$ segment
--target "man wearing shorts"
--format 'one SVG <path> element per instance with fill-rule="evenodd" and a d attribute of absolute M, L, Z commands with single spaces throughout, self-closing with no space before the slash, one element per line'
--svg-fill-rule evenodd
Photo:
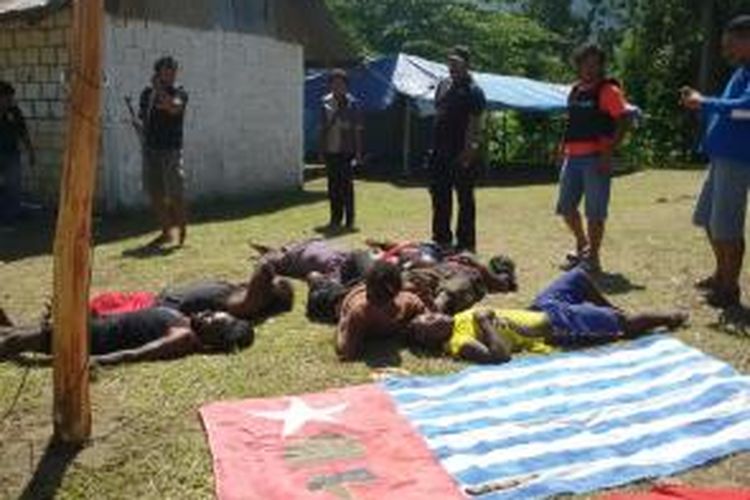
<path fill-rule="evenodd" d="M 694 214 L 694 224 L 705 229 L 716 259 L 716 269 L 712 275 L 697 282 L 696 286 L 708 292 L 707 300 L 710 305 L 724 308 L 739 304 L 740 298 L 739 276 L 741 272 L 745 250 L 744 229 L 748 188 L 750 184 L 750 15 L 736 17 L 726 28 L 723 39 L 724 54 L 730 62 L 738 66 L 721 97 L 707 97 L 690 88 L 683 88 L 683 104 L 687 109 L 701 111 L 708 124 L 703 144 L 704 151 L 710 159 L 709 171 Z"/>
<path fill-rule="evenodd" d="M 600 249 L 604 234 L 610 196 L 612 165 L 612 154 L 621 142 L 628 128 L 627 104 L 619 84 L 614 80 L 606 77 L 606 56 L 600 48 L 594 45 L 586 45 L 575 51 L 574 60 L 580 79 L 573 87 L 569 96 L 569 116 L 562 149 L 564 160 L 561 172 L 559 194 L 556 212 L 562 217 L 577 241 L 575 251 L 568 255 L 563 267 L 568 269 L 582 262 L 592 271 L 600 270 Z M 585 231 L 578 207 L 584 195 L 587 226 Z"/>
<path fill-rule="evenodd" d="M 183 245 L 186 238 L 186 209 L 184 199 L 184 176 L 182 164 L 183 130 L 185 110 L 189 97 L 182 87 L 175 87 L 178 64 L 176 60 L 170 57 L 163 57 L 155 63 L 152 85 L 143 90 L 140 99 L 140 118 L 145 139 L 143 155 L 143 184 L 161 226 L 161 234 L 151 242 L 152 247 L 172 243 L 172 228 L 179 228 L 179 244 Z"/>

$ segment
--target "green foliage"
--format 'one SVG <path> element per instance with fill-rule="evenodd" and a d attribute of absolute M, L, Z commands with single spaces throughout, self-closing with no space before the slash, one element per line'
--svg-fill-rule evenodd
<path fill-rule="evenodd" d="M 565 45 L 563 38 L 529 17 L 505 12 L 484 10 L 465 2 L 446 0 L 327 0 L 340 23 L 365 55 L 388 54 L 404 52 L 436 60 L 443 60 L 451 47 L 460 44 L 469 46 L 473 54 L 475 67 L 481 70 L 534 77 L 561 78 L 566 75 L 567 67 L 560 55 L 560 48 Z"/>

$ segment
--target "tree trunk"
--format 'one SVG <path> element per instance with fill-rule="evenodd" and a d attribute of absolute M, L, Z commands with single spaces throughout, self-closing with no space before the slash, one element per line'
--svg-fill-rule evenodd
<path fill-rule="evenodd" d="M 82 444 L 89 438 L 91 431 L 91 416 L 89 394 L 88 345 L 88 304 L 91 258 L 91 216 L 99 151 L 101 103 L 103 0 L 76 0 L 72 3 L 73 17 L 71 44 L 71 95 L 68 112 L 66 142 L 54 252 L 53 350 L 54 406 L 54 430 L 56 439 L 70 444 Z"/>

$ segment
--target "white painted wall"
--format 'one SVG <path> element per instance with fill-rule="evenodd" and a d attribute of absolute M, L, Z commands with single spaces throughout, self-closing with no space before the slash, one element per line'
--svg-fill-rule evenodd
<path fill-rule="evenodd" d="M 185 161 L 188 195 L 191 199 L 244 197 L 297 188 L 302 185 L 303 149 L 303 50 L 301 46 L 248 34 L 202 31 L 162 24 L 153 21 L 125 20 L 109 17 L 105 27 L 106 50 L 105 70 L 107 82 L 103 123 L 103 166 L 101 182 L 103 207 L 109 210 L 136 207 L 146 203 L 141 186 L 141 158 L 137 139 L 130 125 L 123 97 L 131 94 L 136 105 L 141 91 L 150 80 L 154 59 L 170 53 L 182 64 L 179 80 L 189 94 L 185 133 Z"/>

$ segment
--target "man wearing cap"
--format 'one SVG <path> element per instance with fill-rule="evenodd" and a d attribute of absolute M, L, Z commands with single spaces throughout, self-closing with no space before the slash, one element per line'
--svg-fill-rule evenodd
<path fill-rule="evenodd" d="M 476 244 L 474 187 L 477 174 L 477 164 L 479 153 L 482 115 L 486 107 L 486 99 L 483 91 L 475 82 L 470 73 L 470 55 L 467 48 L 455 47 L 448 58 L 450 76 L 439 83 L 436 90 L 435 99 L 436 112 L 433 142 L 433 154 L 430 167 L 433 217 L 432 224 L 433 241 L 443 247 L 453 247 L 453 234 L 451 229 L 453 189 L 455 189 L 459 206 L 456 236 L 458 249 L 474 251 Z"/>
<path fill-rule="evenodd" d="M 708 175 L 695 210 L 694 224 L 705 229 L 716 260 L 716 269 L 712 275 L 696 283 L 696 287 L 708 291 L 708 304 L 718 307 L 729 307 L 739 304 L 740 298 L 739 276 L 741 272 L 745 250 L 744 227 L 747 204 L 747 195 L 750 181 L 750 15 L 741 15 L 732 20 L 726 28 L 723 38 L 723 49 L 726 59 L 738 66 L 721 97 L 707 97 L 688 87 L 682 88 L 682 102 L 687 109 L 700 111 L 708 123 L 702 147 L 710 160 Z"/>
<path fill-rule="evenodd" d="M 161 226 L 161 234 L 149 244 L 153 246 L 160 246 L 173 242 L 172 229 L 178 228 L 180 245 L 185 244 L 187 219 L 184 198 L 184 176 L 182 164 L 183 130 L 185 110 L 189 97 L 183 88 L 175 86 L 178 64 L 172 57 L 163 57 L 155 62 L 152 86 L 145 88 L 140 97 L 139 127 L 144 131 L 145 141 L 143 155 L 143 184 Z"/>

